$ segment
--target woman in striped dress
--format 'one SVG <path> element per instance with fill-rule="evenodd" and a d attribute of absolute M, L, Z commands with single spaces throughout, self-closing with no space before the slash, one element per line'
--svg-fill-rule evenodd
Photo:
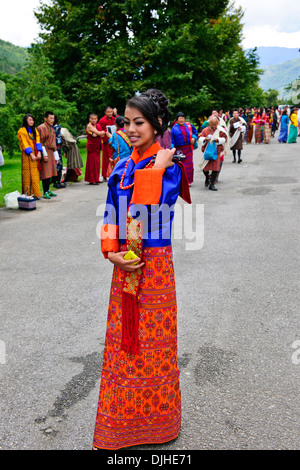
<path fill-rule="evenodd" d="M 272 128 L 271 130 L 272 124 L 272 122 L 270 110 L 268 109 L 264 115 L 264 142 L 265 144 L 269 144 L 271 139 L 271 134 Z"/>
<path fill-rule="evenodd" d="M 253 121 L 255 124 L 255 143 L 258 144 L 262 143 L 263 137 L 263 130 L 264 122 L 263 115 L 263 111 L 261 108 L 254 116 Z"/>

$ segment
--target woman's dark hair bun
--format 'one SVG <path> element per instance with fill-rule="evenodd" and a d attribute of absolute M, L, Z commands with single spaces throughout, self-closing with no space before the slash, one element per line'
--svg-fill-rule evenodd
<path fill-rule="evenodd" d="M 140 110 L 157 132 L 161 137 L 167 129 L 170 119 L 170 115 L 168 107 L 169 105 L 169 101 L 166 97 L 160 90 L 154 89 L 148 89 L 147 91 L 135 96 L 128 100 L 127 105 L 129 107 L 134 107 Z M 159 117 L 162 122 L 159 122 Z"/>

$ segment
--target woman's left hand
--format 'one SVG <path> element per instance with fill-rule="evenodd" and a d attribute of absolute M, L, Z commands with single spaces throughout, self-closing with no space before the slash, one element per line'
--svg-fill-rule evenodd
<path fill-rule="evenodd" d="M 174 163 L 172 160 L 176 150 L 174 147 L 172 150 L 166 149 L 159 150 L 157 154 L 153 168 L 158 168 L 165 169 L 174 165 Z"/>

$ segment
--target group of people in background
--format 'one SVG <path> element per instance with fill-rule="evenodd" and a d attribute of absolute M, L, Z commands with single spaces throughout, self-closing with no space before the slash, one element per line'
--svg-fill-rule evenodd
<path fill-rule="evenodd" d="M 194 150 L 200 146 L 203 156 L 199 165 L 205 177 L 205 187 L 213 191 L 217 191 L 216 185 L 226 155 L 231 151 L 233 155 L 232 163 L 241 163 L 243 146 L 250 143 L 254 140 L 256 144 L 269 144 L 279 129 L 278 143 L 296 143 L 300 126 L 300 109 L 286 107 L 281 110 L 277 107 L 265 108 L 240 108 L 225 112 L 221 110 L 212 110 L 210 118 L 201 118 L 197 127 L 186 119 L 184 112 L 179 112 L 162 137 L 157 135 L 157 141 L 162 148 L 176 148 L 176 154 L 181 155 L 189 186 L 194 182 Z M 22 126 L 17 133 L 22 154 L 22 192 L 37 198 L 41 198 L 40 179 L 43 187 L 43 198 L 50 199 L 57 196 L 50 188 L 51 183 L 56 188 L 64 188 L 71 181 L 77 181 L 82 172 L 83 165 L 77 142 L 69 130 L 60 126 L 57 117 L 51 112 L 45 112 L 44 123 L 36 127 L 32 114 L 25 114 Z M 99 119 L 97 113 L 91 113 L 86 127 L 87 149 L 87 156 L 84 180 L 93 186 L 107 180 L 117 162 L 124 158 L 129 158 L 132 152 L 132 147 L 124 128 L 124 117 L 119 115 L 116 108 L 107 105 L 104 111 L 104 116 Z M 63 176 L 62 150 L 67 160 L 67 169 Z M 207 155 L 214 145 L 214 156 L 209 159 Z"/>
<path fill-rule="evenodd" d="M 34 117 L 29 113 L 24 116 L 22 125 L 17 134 L 18 139 L 21 152 L 21 163 L 22 193 L 37 199 L 41 197 L 45 199 L 50 199 L 57 196 L 50 188 L 51 183 L 56 189 L 65 188 L 69 181 L 77 181 L 79 176 L 82 172 L 83 162 L 77 145 L 77 141 L 67 129 L 60 126 L 57 118 L 51 111 L 47 111 L 44 116 L 44 122 L 36 127 Z M 67 159 L 67 171 L 63 177 L 63 165 L 62 154 L 63 150 Z M 40 181 L 42 181 L 43 193 L 43 197 L 40 188 Z"/>
<path fill-rule="evenodd" d="M 124 130 L 124 117 L 117 114 L 117 109 L 107 106 L 103 117 L 98 122 L 98 115 L 92 112 L 89 117 L 89 122 L 86 128 L 87 144 L 87 158 L 85 176 L 85 181 L 92 185 L 97 185 L 103 181 L 107 181 L 114 167 L 118 161 L 124 158 L 128 158 L 131 154 L 132 150 L 131 144 Z M 102 166 L 101 163 L 101 155 L 102 157 Z"/>
<path fill-rule="evenodd" d="M 300 123 L 300 113 L 298 108 L 286 106 L 282 109 L 278 107 L 264 108 L 250 108 L 243 110 L 239 110 L 241 116 L 247 123 L 244 139 L 244 143 L 251 143 L 254 135 L 255 143 L 258 144 L 269 144 L 272 138 L 274 138 L 278 129 L 279 133 L 278 142 L 289 143 L 296 143 L 297 140 Z"/>
<path fill-rule="evenodd" d="M 280 111 L 279 107 L 263 108 L 240 108 L 225 112 L 221 109 L 212 111 L 209 120 L 205 117 L 199 119 L 200 124 L 197 130 L 196 126 L 187 121 L 184 113 L 178 112 L 170 127 L 158 141 L 163 148 L 175 148 L 184 154 L 183 164 L 185 168 L 189 184 L 193 184 L 194 174 L 193 152 L 200 144 L 203 155 L 199 165 L 205 175 L 205 186 L 213 191 L 217 191 L 215 184 L 218 180 L 225 157 L 230 150 L 233 155 L 232 163 L 241 163 L 243 146 L 252 142 L 254 137 L 255 144 L 269 144 L 271 140 L 279 129 L 278 142 L 296 143 L 300 126 L 300 112 L 298 108 L 290 108 L 286 106 Z M 215 142 L 215 158 L 209 161 L 204 157 L 211 140 Z"/>

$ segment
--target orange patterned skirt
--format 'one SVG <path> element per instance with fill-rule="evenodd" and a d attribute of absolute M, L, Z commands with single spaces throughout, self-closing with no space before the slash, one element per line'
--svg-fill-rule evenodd
<path fill-rule="evenodd" d="M 121 350 L 122 326 L 122 284 L 124 271 L 114 266 L 109 305 L 105 345 L 97 413 L 93 444 L 96 448 L 117 449 L 134 445 L 162 443 L 175 439 L 179 434 L 181 422 L 181 397 L 177 359 L 177 307 L 174 272 L 171 246 L 144 249 L 143 258 L 144 265 L 140 285 L 138 300 L 140 318 L 139 323 L 139 335 L 140 349 L 138 354 L 134 355 Z"/>

